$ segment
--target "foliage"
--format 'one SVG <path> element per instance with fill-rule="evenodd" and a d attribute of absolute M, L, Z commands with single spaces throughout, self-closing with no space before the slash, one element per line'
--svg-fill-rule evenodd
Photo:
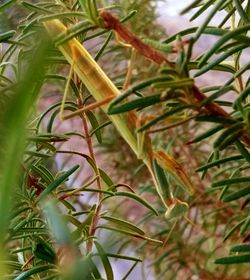
<path fill-rule="evenodd" d="M 250 2 L 234 0 L 193 1 L 182 13 L 192 12 L 191 21 L 202 16 L 202 24 L 168 37 L 156 22 L 156 1 L 149 0 L 131 1 L 99 1 L 89 0 L 44 2 L 7 0 L 1 3 L 1 44 L 0 85 L 1 89 L 0 134 L 1 147 L 0 200 L 1 217 L 0 238 L 1 242 L 0 271 L 1 279 L 115 279 L 115 270 L 129 264 L 119 279 L 134 279 L 139 277 L 134 271 L 137 266 L 142 271 L 141 278 L 146 280 L 149 273 L 156 279 L 192 279 L 194 275 L 201 279 L 245 279 L 250 258 L 249 173 L 250 122 L 248 62 L 244 59 L 248 55 L 250 20 Z M 215 85 L 211 78 L 207 87 L 198 86 L 199 76 L 215 75 L 219 72 L 228 78 L 222 85 Z M 195 49 L 200 40 L 209 36 L 217 38 L 215 44 L 203 53 L 196 56 Z M 217 26 L 210 25 L 213 18 L 218 12 L 225 16 Z"/>

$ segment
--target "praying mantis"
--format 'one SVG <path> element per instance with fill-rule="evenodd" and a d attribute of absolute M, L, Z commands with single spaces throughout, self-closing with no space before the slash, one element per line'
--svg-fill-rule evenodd
<path fill-rule="evenodd" d="M 134 112 L 122 113 L 124 114 L 108 115 L 108 116 L 120 134 L 128 144 L 138 158 L 142 160 L 148 169 L 151 175 L 157 192 L 166 210 L 165 217 L 169 219 L 180 217 L 185 215 L 189 207 L 187 203 L 180 200 L 174 197 L 171 191 L 164 194 L 161 185 L 165 183 L 162 179 L 163 170 L 174 176 L 185 191 L 191 195 L 194 195 L 194 188 L 188 177 L 184 171 L 181 165 L 163 150 L 154 150 L 149 137 L 145 132 L 137 133 L 136 131 L 137 125 L 140 121 Z M 114 98 L 122 94 L 101 68 L 75 37 L 58 45 L 58 48 L 69 63 L 74 71 L 92 95 L 96 101 L 97 106 L 101 107 L 103 111 L 107 113 L 109 102 Z M 51 19 L 43 23 L 49 35 L 53 38 L 63 34 L 68 34 L 67 28 L 59 19 Z"/>

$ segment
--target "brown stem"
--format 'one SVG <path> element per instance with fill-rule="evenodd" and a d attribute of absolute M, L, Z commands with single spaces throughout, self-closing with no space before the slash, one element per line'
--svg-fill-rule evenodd
<path fill-rule="evenodd" d="M 229 117 L 229 114 L 223 109 L 218 105 L 216 103 L 210 102 L 204 106 L 210 114 L 214 115 L 221 116 Z M 194 96 L 199 103 L 205 100 L 207 97 L 194 85 L 191 89 Z"/>
<path fill-rule="evenodd" d="M 90 156 L 92 159 L 95 166 L 95 170 L 97 174 L 97 176 L 96 180 L 98 189 L 101 190 L 101 184 L 99 170 L 97 165 L 95 156 L 91 137 L 89 133 L 87 121 L 85 115 L 85 113 L 81 113 L 80 116 L 82 120 L 85 137 L 89 152 Z M 98 194 L 98 198 L 97 207 L 96 207 L 92 221 L 90 225 L 89 231 L 89 235 L 90 237 L 95 235 L 96 227 L 98 223 L 99 219 L 99 215 L 101 208 L 102 194 L 100 191 Z M 91 237 L 87 242 L 86 248 L 88 253 L 92 250 L 93 244 L 93 240 Z M 78 103 L 78 108 L 81 109 L 83 108 L 83 102 L 79 98 Z"/>
<path fill-rule="evenodd" d="M 122 24 L 117 17 L 113 16 L 109 11 L 103 10 L 99 13 L 103 20 L 105 28 L 113 30 L 126 42 L 133 46 L 139 53 L 147 58 L 160 65 L 164 63 L 168 64 L 169 68 L 174 68 L 174 63 L 168 61 L 166 57 L 159 51 L 150 46 L 147 45 L 143 42 Z M 218 116 L 230 117 L 228 113 L 222 108 L 217 104 L 213 102 L 210 102 L 204 106 L 207 112 L 205 113 L 213 115 Z M 207 98 L 199 89 L 195 84 L 191 89 L 191 92 L 195 98 L 198 104 L 197 105 Z M 241 136 L 241 140 L 250 148 L 250 138 L 245 134 Z M 200 111 L 200 107 L 196 106 L 197 110 Z"/>

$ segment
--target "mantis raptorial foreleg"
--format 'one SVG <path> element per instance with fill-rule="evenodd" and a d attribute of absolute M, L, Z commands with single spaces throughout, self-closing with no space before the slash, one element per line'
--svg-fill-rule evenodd
<path fill-rule="evenodd" d="M 101 106 L 108 104 L 113 98 L 113 96 L 110 96 L 101 101 L 92 103 L 83 107 L 83 108 L 77 110 L 69 114 L 65 115 L 62 116 L 62 119 L 65 120 L 72 118 L 82 113 L 93 110 L 97 108 L 101 108 Z"/>

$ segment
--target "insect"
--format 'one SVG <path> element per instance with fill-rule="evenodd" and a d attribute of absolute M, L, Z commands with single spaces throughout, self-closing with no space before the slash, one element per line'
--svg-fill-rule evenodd
<path fill-rule="evenodd" d="M 108 29 L 113 29 L 124 41 L 132 46 L 140 53 L 144 56 L 159 64 L 165 63 L 170 64 L 164 55 L 160 52 L 146 44 L 133 34 L 132 32 L 122 25 L 118 18 L 114 17 L 111 13 L 106 10 L 101 10 L 100 12 L 100 16 L 103 20 L 104 24 L 104 27 Z"/>
<path fill-rule="evenodd" d="M 134 112 L 130 112 L 123 114 L 109 115 L 110 119 L 120 134 L 129 145 L 136 155 L 136 156 L 142 160 L 147 167 L 153 179 L 157 192 L 160 197 L 162 202 L 166 209 L 166 213 L 168 217 L 176 216 L 180 216 L 180 211 L 175 211 L 181 208 L 181 209 L 188 208 L 187 204 L 177 199 L 171 194 L 166 200 L 164 197 L 155 169 L 152 162 L 157 161 L 158 165 L 176 178 L 185 191 L 192 195 L 194 194 L 194 189 L 192 184 L 179 163 L 178 163 L 163 150 L 157 151 L 153 150 L 149 136 L 146 134 L 139 137 L 136 131 L 136 123 L 138 123 L 138 118 Z M 67 60 L 75 72 L 98 103 L 107 114 L 108 102 L 121 94 L 121 93 L 87 51 L 75 37 L 57 46 Z M 67 34 L 67 29 L 58 19 L 55 19 L 44 22 L 45 27 L 53 39 L 59 34 Z M 184 207 L 180 207 L 184 203 Z"/>

